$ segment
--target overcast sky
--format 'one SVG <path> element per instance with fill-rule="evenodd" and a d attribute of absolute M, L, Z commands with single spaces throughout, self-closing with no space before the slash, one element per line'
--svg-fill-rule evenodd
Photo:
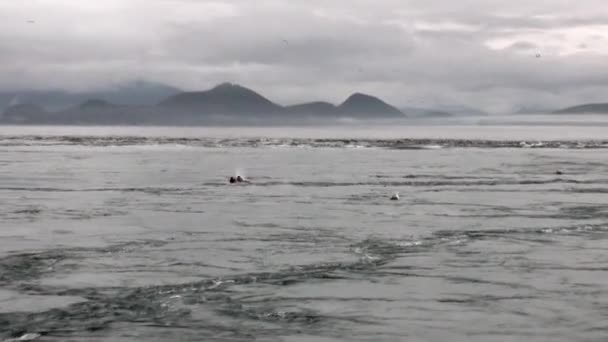
<path fill-rule="evenodd" d="M 0 90 L 23 88 L 81 90 L 107 87 L 135 79 L 158 81 L 185 89 L 205 89 L 219 82 L 232 81 L 256 89 L 278 103 L 289 104 L 304 100 L 341 101 L 353 91 L 369 92 L 399 106 L 431 106 L 441 104 L 464 104 L 495 112 L 504 112 L 523 106 L 559 106 L 591 101 L 608 101 L 608 7 L 604 0 L 218 0 L 0 0 Z"/>

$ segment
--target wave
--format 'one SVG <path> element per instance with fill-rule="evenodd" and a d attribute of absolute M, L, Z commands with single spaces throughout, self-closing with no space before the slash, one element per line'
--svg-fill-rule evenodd
<path fill-rule="evenodd" d="M 124 146 L 145 146 L 151 148 L 177 147 L 181 148 L 194 147 L 214 148 L 243 147 L 263 147 L 286 148 L 298 147 L 319 148 L 345 148 L 354 149 L 377 148 L 400 150 L 432 150 L 448 148 L 527 148 L 574 149 L 601 149 L 608 148 L 608 140 L 558 140 L 536 141 L 500 140 L 450 139 L 317 139 L 295 138 L 195 138 L 151 137 L 126 136 L 0 136 L 0 146 L 7 147 L 34 146 L 95 146 L 99 147 Z"/>
<path fill-rule="evenodd" d="M 373 177 L 377 180 L 365 181 L 342 182 L 330 181 L 294 181 L 258 180 L 251 178 L 249 183 L 237 186 L 253 187 L 291 186 L 305 188 L 355 187 L 360 186 L 399 187 L 436 187 L 449 186 L 460 187 L 493 186 L 540 185 L 562 184 L 581 185 L 595 185 L 608 184 L 608 179 L 598 179 L 584 180 L 565 178 L 527 179 L 484 179 L 448 177 L 441 177 L 436 180 L 414 180 L 418 177 L 405 176 L 405 180 L 382 180 L 382 178 Z M 143 193 L 157 195 L 163 194 L 190 195 L 196 191 L 201 191 L 209 187 L 235 186 L 222 181 L 195 184 L 195 186 L 173 187 L 120 187 L 98 188 L 71 188 L 49 187 L 28 187 L 16 186 L 0 187 L 0 191 L 29 192 L 106 192 Z M 604 188 L 569 188 L 562 191 L 585 193 L 604 193 L 608 190 Z M 26 208 L 12 213 L 18 214 L 36 214 L 40 212 L 40 208 Z M 373 198 L 369 196 L 353 197 L 354 200 L 368 200 Z"/>
<path fill-rule="evenodd" d="M 114 323 L 131 322 L 152 327 L 158 326 L 191 329 L 201 336 L 213 336 L 219 334 L 252 334 L 258 336 L 276 336 L 277 332 L 302 331 L 315 333 L 329 325 L 334 333 L 342 322 L 368 324 L 373 324 L 374 318 L 330 314 L 299 306 L 301 299 L 276 296 L 242 296 L 244 286 L 291 286 L 310 281 L 336 281 L 364 276 L 365 278 L 389 276 L 430 277 L 465 283 L 494 282 L 487 280 L 435 273 L 427 266 L 404 266 L 389 264 L 394 259 L 418 252 L 426 253 L 441 245 L 458 246 L 476 241 L 508 238 L 534 240 L 536 236 L 583 236 L 608 232 L 606 225 L 582 225 L 549 228 L 521 229 L 439 231 L 416 239 L 397 241 L 378 238 L 370 238 L 350 245 L 351 251 L 360 258 L 352 262 L 333 262 L 297 266 L 270 272 L 242 274 L 179 284 L 140 287 L 78 288 L 64 289 L 23 282 L 18 288 L 21 292 L 32 294 L 82 297 L 85 301 L 42 312 L 0 314 L 0 321 L 6 326 L 0 337 L 15 338 L 22 336 L 77 336 L 111 328 Z M 115 253 L 131 251 L 135 249 L 166 245 L 165 241 L 145 240 L 94 249 L 76 248 L 8 256 L 0 259 L 0 283 L 7 285 L 19 283 L 24 280 L 32 280 L 52 271 L 54 267 L 72 267 L 60 261 L 79 257 L 81 252 Z M 202 307 L 219 315 L 216 320 L 201 319 L 192 313 Z M 238 333 L 234 329 L 233 321 L 246 321 L 274 323 L 270 326 L 250 326 L 239 324 Z M 470 300 L 458 298 L 438 299 L 446 302 Z M 512 287 L 517 284 L 503 283 Z M 324 300 L 333 298 L 318 298 Z"/>

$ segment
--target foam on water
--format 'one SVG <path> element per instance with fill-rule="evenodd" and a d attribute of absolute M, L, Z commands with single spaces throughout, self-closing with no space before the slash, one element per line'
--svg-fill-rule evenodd
<path fill-rule="evenodd" d="M 150 149 L 183 149 L 191 147 L 210 148 L 223 148 L 236 147 L 243 148 L 276 147 L 341 148 L 378 148 L 402 150 L 407 149 L 417 150 L 415 149 L 429 150 L 445 148 L 536 148 L 565 149 L 603 149 L 608 148 L 608 140 L 566 140 L 524 141 L 515 140 L 421 139 L 406 138 L 398 139 L 335 139 L 279 138 L 275 139 L 257 138 L 234 138 L 230 139 L 210 138 L 178 138 L 156 137 L 118 136 L 103 137 L 93 136 L 0 136 L 0 147 L 9 147 L 16 148 L 20 147 L 79 146 L 106 147 L 134 147 Z"/>

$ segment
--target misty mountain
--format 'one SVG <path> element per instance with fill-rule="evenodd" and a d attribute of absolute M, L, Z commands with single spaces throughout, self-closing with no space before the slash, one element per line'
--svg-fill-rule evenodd
<path fill-rule="evenodd" d="M 570 107 L 552 112 L 555 114 L 608 114 L 608 103 L 594 103 L 592 104 L 586 104 Z"/>
<path fill-rule="evenodd" d="M 352 95 L 343 103 L 338 108 L 339 112 L 345 116 L 360 118 L 365 117 L 403 118 L 405 116 L 401 111 L 377 98 L 369 95 L 358 93 Z"/>
<path fill-rule="evenodd" d="M 320 123 L 348 118 L 363 119 L 394 119 L 405 118 L 404 114 L 394 107 L 375 97 L 359 93 L 355 93 L 338 106 L 325 102 L 313 102 L 284 107 L 249 89 L 236 84 L 224 83 L 205 91 L 181 92 L 170 96 L 162 100 L 156 105 L 138 106 L 118 104 L 102 99 L 89 99 L 65 109 L 48 113 L 39 105 L 21 105 L 10 107 L 1 123 L 42 124 L 59 124 L 132 125 L 138 124 L 147 125 L 180 125 L 247 124 Z"/>
<path fill-rule="evenodd" d="M 24 103 L 34 103 L 48 111 L 59 111 L 64 110 L 75 104 L 84 102 L 90 99 L 101 99 L 117 104 L 134 106 L 145 105 L 153 105 L 164 99 L 181 91 L 181 90 L 162 84 L 144 81 L 140 80 L 123 84 L 114 88 L 92 92 L 73 93 L 61 91 L 37 91 L 29 90 L 0 92 L 0 109 Z"/>
<path fill-rule="evenodd" d="M 286 112 L 291 115 L 308 116 L 327 116 L 325 117 L 336 116 L 338 113 L 338 108 L 333 104 L 326 102 L 320 101 L 316 101 L 318 102 L 313 102 L 295 105 L 285 107 Z"/>
<path fill-rule="evenodd" d="M 261 114 L 268 115 L 281 112 L 283 108 L 257 93 L 247 88 L 235 84 L 227 83 L 223 83 L 207 91 L 191 92 L 183 92 L 170 97 L 162 101 L 159 105 L 165 108 L 194 113 L 210 115 L 242 115 Z"/>
<path fill-rule="evenodd" d="M 93 96 L 88 98 L 101 98 L 116 104 L 127 105 L 134 105 L 149 106 L 154 105 L 166 98 L 182 91 L 183 90 L 177 88 L 158 83 L 149 82 L 140 80 L 122 85 L 97 97 Z"/>
<path fill-rule="evenodd" d="M 522 106 L 512 113 L 515 114 L 535 114 L 550 113 L 554 111 L 555 107 L 552 108 L 544 106 Z"/>
<path fill-rule="evenodd" d="M 134 124 L 138 122 L 140 117 L 138 107 L 134 107 L 114 104 L 104 100 L 98 99 L 89 99 L 77 106 L 71 107 L 66 110 L 55 113 L 55 120 L 64 124 Z"/>
<path fill-rule="evenodd" d="M 10 106 L 5 110 L 0 117 L 3 123 L 12 124 L 18 124 L 27 123 L 33 121 L 43 123 L 48 122 L 50 114 L 41 107 L 37 105 L 30 103 L 26 103 L 22 104 L 18 104 Z"/>
<path fill-rule="evenodd" d="M 283 107 L 250 89 L 235 84 L 225 83 L 206 91 L 194 92 L 184 92 L 170 97 L 160 103 L 161 107 L 192 114 L 249 117 L 253 116 L 264 117 L 274 117 L 282 119 L 298 119 L 302 117 L 333 118 L 347 117 L 362 118 L 404 118 L 403 113 L 375 97 L 358 93 L 351 96 L 343 103 L 337 106 L 327 102 L 313 102 Z"/>
<path fill-rule="evenodd" d="M 387 104 L 381 100 L 372 96 L 356 93 L 348 98 L 345 102 L 338 106 L 327 102 L 320 101 L 301 104 L 284 107 L 289 115 L 294 116 L 294 115 L 303 116 L 325 118 L 344 118 L 348 117 L 355 118 L 404 118 L 406 115 L 394 107 Z"/>

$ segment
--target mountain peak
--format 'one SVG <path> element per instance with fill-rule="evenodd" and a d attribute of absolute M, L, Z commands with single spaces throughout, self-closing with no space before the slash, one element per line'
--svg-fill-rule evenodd
<path fill-rule="evenodd" d="M 239 85 L 234 83 L 228 82 L 223 82 L 225 83 L 221 83 L 212 88 L 211 90 L 228 90 L 242 88 L 244 88 Z"/>
<path fill-rule="evenodd" d="M 404 117 L 405 115 L 398 109 L 373 96 L 361 93 L 355 93 L 348 97 L 346 101 L 339 106 L 339 109 L 347 115 L 358 116 L 365 116 L 370 115 L 388 117 Z"/>
<path fill-rule="evenodd" d="M 170 97 L 161 103 L 162 106 L 185 110 L 192 112 L 196 112 L 216 114 L 235 114 L 244 115 L 254 113 L 271 113 L 278 112 L 281 107 L 275 104 L 266 98 L 252 90 L 236 84 L 230 83 L 222 83 L 208 90 L 204 91 L 184 92 Z"/>
<path fill-rule="evenodd" d="M 253 95 L 258 95 L 256 92 L 250 89 L 234 83 L 225 82 L 218 85 L 214 87 L 207 91 L 207 93 L 216 94 L 227 94 L 242 95 L 246 94 L 250 96 Z"/>
<path fill-rule="evenodd" d="M 346 101 L 359 100 L 380 100 L 370 95 L 365 94 L 357 92 L 349 96 Z"/>

